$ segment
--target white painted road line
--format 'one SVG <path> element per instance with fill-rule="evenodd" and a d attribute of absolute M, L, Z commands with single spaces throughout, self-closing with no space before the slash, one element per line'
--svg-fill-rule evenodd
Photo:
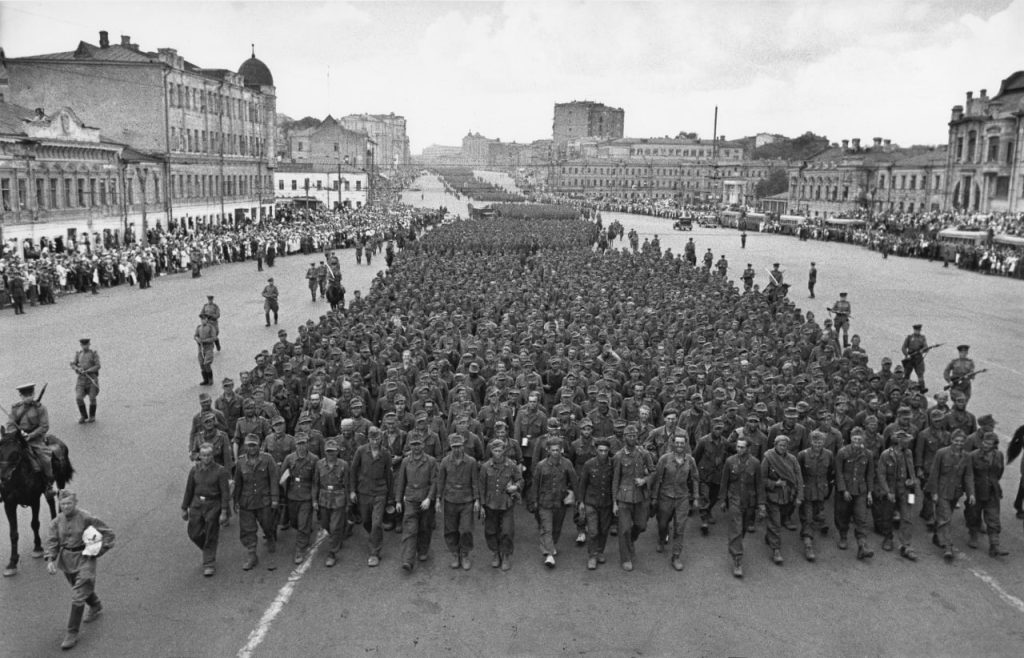
<path fill-rule="evenodd" d="M 967 567 L 971 573 L 991 588 L 1001 599 L 1019 612 L 1024 614 L 1024 600 L 1010 594 L 1000 585 L 996 579 L 981 569 L 971 566 Z"/>
<path fill-rule="evenodd" d="M 255 650 L 265 638 L 273 621 L 283 609 L 290 599 L 297 584 L 308 570 L 320 545 L 329 536 L 325 531 L 321 531 L 318 537 L 310 548 L 305 560 L 292 571 L 286 583 L 281 587 L 273 601 L 263 614 L 259 622 L 250 634 L 247 642 L 237 654 L 237 658 L 251 658 Z"/>

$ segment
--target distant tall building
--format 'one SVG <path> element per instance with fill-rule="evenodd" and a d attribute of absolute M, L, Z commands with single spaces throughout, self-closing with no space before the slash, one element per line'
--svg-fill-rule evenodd
<path fill-rule="evenodd" d="M 273 215 L 276 96 L 273 77 L 267 66 L 252 54 L 237 70 L 205 68 L 188 61 L 172 47 L 146 52 L 124 35 L 119 43 L 109 43 L 107 31 L 100 31 L 98 46 L 81 41 L 73 51 L 6 59 L 8 101 L 46 112 L 69 105 L 84 124 L 97 127 L 105 139 L 125 144 L 141 157 L 123 172 L 126 223 L 142 228 L 162 220 L 163 226 L 232 223 Z M 150 202 L 158 204 L 159 212 L 148 210 Z"/>
<path fill-rule="evenodd" d="M 364 133 L 345 128 L 329 114 L 320 124 L 303 128 L 295 127 L 285 131 L 284 159 L 293 163 L 306 162 L 317 164 L 345 164 L 360 168 L 368 168 L 367 154 L 370 144 L 368 136 Z"/>
<path fill-rule="evenodd" d="M 554 107 L 553 130 L 553 139 L 557 147 L 561 148 L 571 142 L 594 137 L 599 141 L 623 138 L 624 131 L 624 110 L 620 108 L 613 108 L 600 103 L 589 101 L 575 101 L 567 103 L 556 103 Z"/>
<path fill-rule="evenodd" d="M 372 143 L 370 147 L 372 151 L 373 165 L 379 169 L 387 171 L 408 165 L 410 161 L 409 141 L 406 130 L 406 119 L 402 116 L 391 113 L 386 115 L 380 114 L 351 114 L 341 118 L 340 123 L 344 128 L 366 134 Z"/>

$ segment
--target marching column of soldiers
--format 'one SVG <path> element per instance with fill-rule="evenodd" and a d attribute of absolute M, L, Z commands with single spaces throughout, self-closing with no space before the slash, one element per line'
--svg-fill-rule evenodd
<path fill-rule="evenodd" d="M 309 559 L 318 540 L 326 543 L 325 567 L 335 566 L 353 542 L 370 568 L 389 560 L 410 572 L 440 549 L 448 552 L 452 569 L 470 570 L 475 551 L 486 550 L 492 568 L 510 571 L 518 524 L 534 522 L 539 530 L 538 563 L 553 569 L 566 549 L 559 541 L 568 516 L 589 570 L 606 562 L 608 536 L 617 536 L 618 561 L 625 572 L 667 550 L 669 567 L 683 571 L 689 551 L 720 551 L 737 578 L 750 563 L 745 537 L 765 525 L 766 560 L 781 566 L 795 548 L 807 562 L 821 562 L 825 540 L 867 564 L 875 557 L 871 536 L 908 563 L 918 560 L 922 529 L 947 560 L 954 560 L 956 542 L 975 548 L 986 534 L 990 556 L 1002 557 L 999 480 L 1005 465 L 992 417 L 968 412 L 972 380 L 979 373 L 963 348 L 944 373 L 950 392 L 925 397 L 923 362 L 928 346 L 917 326 L 902 348 L 911 368 L 873 360 L 883 348 L 846 341 L 851 309 L 844 298 L 835 305 L 836 324 L 822 326 L 785 296 L 778 263 L 765 293 L 745 280 L 744 290 L 698 266 L 691 246 L 683 256 L 655 249 L 593 249 L 605 236 L 597 224 L 582 220 L 482 220 L 442 226 L 404 250 L 366 296 L 299 326 L 294 343 L 284 336 L 235 382 L 226 378 L 222 397 L 203 401 L 188 442 L 195 463 L 182 505 L 191 538 L 202 550 L 204 575 L 213 576 L 220 528 L 237 512 L 244 568 L 275 567 L 278 545 L 287 540 L 295 563 Z M 694 514 L 701 533 L 684 532 Z M 431 540 L 440 525 L 443 543 Z M 483 546 L 474 540 L 483 524 Z"/>

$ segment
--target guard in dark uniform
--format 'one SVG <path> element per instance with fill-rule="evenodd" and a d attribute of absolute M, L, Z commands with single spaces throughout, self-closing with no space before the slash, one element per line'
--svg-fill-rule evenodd
<path fill-rule="evenodd" d="M 99 392 L 98 375 L 100 368 L 100 359 L 98 353 L 90 348 L 90 338 L 81 338 L 80 343 L 81 348 L 77 353 L 69 366 L 78 374 L 75 389 L 76 401 L 80 414 L 79 424 L 95 422 L 95 418 L 97 405 L 96 398 Z M 85 396 L 89 397 L 88 413 L 85 404 Z"/>
<path fill-rule="evenodd" d="M 274 324 L 278 324 L 278 312 L 279 308 L 278 301 L 279 292 L 274 282 L 273 276 L 267 280 L 268 282 L 262 291 L 262 295 L 264 299 L 264 306 L 266 325 L 268 328 L 270 325 L 270 314 L 273 313 L 274 317 Z"/>
<path fill-rule="evenodd" d="M 215 345 L 217 351 L 221 351 L 221 345 L 219 339 L 219 328 L 220 308 L 214 301 L 214 295 L 207 295 L 207 301 L 203 306 L 200 312 L 201 315 L 205 314 L 209 318 L 210 322 L 214 329 L 216 334 Z"/>
<path fill-rule="evenodd" d="M 836 332 L 842 331 L 843 337 L 843 348 L 849 347 L 849 322 L 852 308 L 848 301 L 846 292 L 840 292 L 840 299 L 835 302 L 831 310 L 834 314 L 834 325 Z"/>
<path fill-rule="evenodd" d="M 808 282 L 809 296 L 812 300 L 815 298 L 814 290 L 816 283 L 817 275 L 817 271 L 815 262 L 811 262 L 808 277 Z"/>
<path fill-rule="evenodd" d="M 951 394 L 958 391 L 963 393 L 969 402 L 972 391 L 972 375 L 975 371 L 975 363 L 968 357 L 969 345 L 963 344 L 958 346 L 958 357 L 952 360 L 946 367 L 943 374 L 944 379 L 950 386 Z"/>
<path fill-rule="evenodd" d="M 204 386 L 213 385 L 213 378 L 212 365 L 216 340 L 216 331 L 209 321 L 209 317 L 204 314 L 200 314 L 201 324 L 197 326 L 194 335 L 194 339 L 198 347 L 198 360 L 203 380 L 200 385 Z"/>
<path fill-rule="evenodd" d="M 27 384 L 16 388 L 22 399 L 12 406 L 7 431 L 12 432 L 15 427 L 19 429 L 29 447 L 34 469 L 43 473 L 47 483 L 45 492 L 48 498 L 55 494 L 50 447 L 46 444 L 46 436 L 49 430 L 48 411 L 35 397 L 35 384 Z"/>
<path fill-rule="evenodd" d="M 927 338 L 921 333 L 922 325 L 916 323 L 913 327 L 913 333 L 906 336 L 902 346 L 901 351 L 905 357 L 902 364 L 907 378 L 913 373 L 917 374 L 917 379 L 923 392 L 927 391 L 923 379 L 925 370 L 924 355 L 928 348 Z"/>

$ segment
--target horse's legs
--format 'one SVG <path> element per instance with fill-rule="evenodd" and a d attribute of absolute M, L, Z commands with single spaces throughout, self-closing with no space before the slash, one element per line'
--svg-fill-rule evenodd
<path fill-rule="evenodd" d="M 8 521 L 11 546 L 11 557 L 3 573 L 4 576 L 12 576 L 16 574 L 19 559 L 18 550 L 18 545 L 19 539 L 17 517 L 17 506 L 12 500 L 5 500 L 4 505 L 5 513 Z"/>
<path fill-rule="evenodd" d="M 40 524 L 39 518 L 40 506 L 38 497 L 31 506 L 32 518 L 31 523 L 31 527 L 33 534 L 33 546 L 32 557 L 37 559 L 43 557 L 43 549 L 39 532 Z"/>
<path fill-rule="evenodd" d="M 44 495 L 48 508 L 50 516 L 50 520 L 56 519 L 57 513 L 54 497 Z"/>

